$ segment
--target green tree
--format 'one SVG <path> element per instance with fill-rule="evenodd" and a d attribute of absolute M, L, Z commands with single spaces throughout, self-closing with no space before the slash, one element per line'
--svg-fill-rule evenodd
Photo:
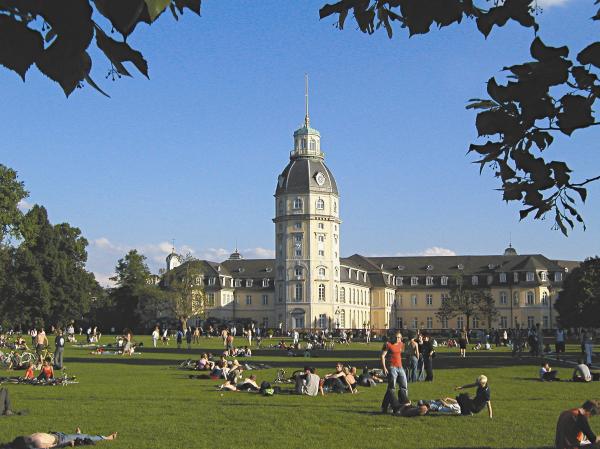
<path fill-rule="evenodd" d="M 141 298 L 145 290 L 147 289 L 151 274 L 146 262 L 146 257 L 133 249 L 128 252 L 124 258 L 118 260 L 115 270 L 115 276 L 110 279 L 116 283 L 116 287 L 110 291 L 110 296 L 115 312 L 114 317 L 115 321 L 114 325 L 120 330 L 126 327 L 135 328 L 138 324 L 136 313 Z"/>
<path fill-rule="evenodd" d="M 149 285 L 140 291 L 138 304 L 135 313 L 136 318 L 139 324 L 148 330 L 158 321 L 164 319 L 170 320 L 177 316 L 174 307 L 175 302 L 172 293 L 157 286 L 153 285 Z"/>
<path fill-rule="evenodd" d="M 204 317 L 206 305 L 206 296 L 203 285 L 203 275 L 202 262 L 194 258 L 188 254 L 182 261 L 181 265 L 173 270 L 169 271 L 165 276 L 163 283 L 168 290 L 172 293 L 173 308 L 181 324 L 184 329 L 188 319 L 192 317 Z"/>
<path fill-rule="evenodd" d="M 36 205 L 24 216 L 21 224 L 23 240 L 19 247 L 10 249 L 10 261 L 6 274 L 6 280 L 0 305 L 0 311 L 11 321 L 30 325 L 39 320 L 44 321 L 48 325 L 72 319 L 80 319 L 89 309 L 92 295 L 99 287 L 93 275 L 85 270 L 87 240 L 82 237 L 79 229 L 63 224 L 53 225 L 49 222 L 45 208 Z"/>
<path fill-rule="evenodd" d="M 442 301 L 442 303 L 436 314 L 440 320 L 450 319 L 460 315 L 464 315 L 466 319 L 466 330 L 469 331 L 471 324 L 471 319 L 474 317 L 487 320 L 490 328 L 493 320 L 497 314 L 493 299 L 488 289 L 478 287 L 470 285 L 466 285 L 462 276 L 458 275 L 452 280 L 450 292 L 448 297 Z"/>
<path fill-rule="evenodd" d="M 17 179 L 17 173 L 4 165 L 0 164 L 0 245 L 2 245 L 7 237 L 11 237 L 20 238 L 19 227 L 23 217 L 22 213 L 18 207 L 20 201 L 28 197 L 28 193 L 25 189 L 23 182 Z"/>
<path fill-rule="evenodd" d="M 559 315 L 558 320 L 562 327 L 592 327 L 596 328 L 600 327 L 600 257 L 587 258 L 579 267 L 572 270 L 565 279 L 557 300 L 554 306 Z"/>

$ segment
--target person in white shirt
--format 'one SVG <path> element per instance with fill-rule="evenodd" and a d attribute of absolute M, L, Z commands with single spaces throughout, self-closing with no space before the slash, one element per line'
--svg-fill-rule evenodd
<path fill-rule="evenodd" d="M 159 327 L 157 325 L 152 333 L 152 335 L 153 347 L 157 348 L 157 343 L 160 337 Z"/>
<path fill-rule="evenodd" d="M 583 363 L 583 360 L 580 359 L 578 362 L 579 363 L 576 367 L 574 371 L 572 380 L 575 382 L 588 382 L 592 381 L 592 375 L 588 366 Z"/>

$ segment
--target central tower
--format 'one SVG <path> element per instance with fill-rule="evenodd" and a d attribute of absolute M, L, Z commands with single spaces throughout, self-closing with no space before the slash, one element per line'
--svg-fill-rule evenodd
<path fill-rule="evenodd" d="M 310 126 L 308 107 L 308 83 L 306 80 L 306 112 L 303 126 L 294 132 L 294 150 L 290 152 L 290 161 L 278 178 L 275 196 L 276 261 L 275 290 L 277 319 L 286 329 L 307 328 L 332 329 L 334 321 L 334 304 L 339 292 L 340 271 L 339 254 L 340 225 L 339 212 L 339 195 L 334 177 L 324 162 L 324 154 L 321 150 L 320 133 Z"/>

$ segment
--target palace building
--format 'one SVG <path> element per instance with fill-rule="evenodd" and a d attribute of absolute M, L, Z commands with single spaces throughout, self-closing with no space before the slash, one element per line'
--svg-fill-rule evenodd
<path fill-rule="evenodd" d="M 244 259 L 237 249 L 228 260 L 220 262 L 197 260 L 193 261 L 201 275 L 197 277 L 197 285 L 203 288 L 205 296 L 205 316 L 230 321 L 251 320 L 263 327 L 290 329 L 349 329 L 369 328 L 457 329 L 466 325 L 465 317 L 459 316 L 450 320 L 439 320 L 435 314 L 457 280 L 470 287 L 486 289 L 494 299 L 498 314 L 491 327 L 499 328 L 540 325 L 544 328 L 554 327 L 556 319 L 553 304 L 566 273 L 579 262 L 551 260 L 540 254 L 519 255 L 511 245 L 500 255 L 482 255 L 419 257 L 369 257 L 356 254 L 347 258 L 340 257 L 341 228 L 339 191 L 333 173 L 326 165 L 319 132 L 310 126 L 307 95 L 304 124 L 293 133 L 293 147 L 287 165 L 278 177 L 275 192 L 275 259 Z M 176 254 L 167 256 L 167 270 L 176 273 L 184 268 Z M 471 328 L 488 327 L 481 316 L 472 319 Z"/>

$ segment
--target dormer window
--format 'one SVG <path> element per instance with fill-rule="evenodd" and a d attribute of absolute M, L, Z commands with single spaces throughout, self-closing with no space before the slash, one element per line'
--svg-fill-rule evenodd
<path fill-rule="evenodd" d="M 458 270 L 462 270 L 464 269 L 464 265 L 462 264 L 458 264 L 457 267 Z"/>
<path fill-rule="evenodd" d="M 541 281 L 546 282 L 548 281 L 548 273 L 544 271 L 543 270 L 540 274 Z"/>
<path fill-rule="evenodd" d="M 297 198 L 293 200 L 293 208 L 297 210 L 300 209 L 302 209 L 303 205 L 303 202 L 301 198 Z"/>
<path fill-rule="evenodd" d="M 488 263 L 488 269 L 491 270 L 495 269 L 496 266 L 494 264 L 490 263 L 489 265 Z"/>
<path fill-rule="evenodd" d="M 473 277 L 472 275 L 472 285 L 478 285 L 479 281 L 478 283 L 479 279 L 478 276 L 474 275 Z"/>
<path fill-rule="evenodd" d="M 426 285 L 428 286 L 432 286 L 434 282 L 433 281 L 433 277 L 431 276 L 427 276 L 426 279 Z"/>
<path fill-rule="evenodd" d="M 505 272 L 501 272 L 499 275 L 499 279 L 500 283 L 506 283 L 507 281 L 507 276 Z"/>
<path fill-rule="evenodd" d="M 411 278 L 411 286 L 415 286 L 418 285 L 418 277 L 414 276 L 412 277 Z"/>
<path fill-rule="evenodd" d="M 265 287 L 269 287 L 269 280 L 270 279 L 266 278 L 264 280 L 263 278 L 262 286 Z"/>
<path fill-rule="evenodd" d="M 241 287 L 242 285 L 242 280 L 240 279 L 234 279 L 234 286 L 237 287 Z"/>
<path fill-rule="evenodd" d="M 216 278 L 214 277 L 210 277 L 208 280 L 208 285 L 212 286 L 215 285 L 216 281 Z"/>
<path fill-rule="evenodd" d="M 557 282 L 561 282 L 562 280 L 562 272 L 555 272 L 554 275 L 554 281 Z"/>
<path fill-rule="evenodd" d="M 526 281 L 529 282 L 533 282 L 534 280 L 534 273 L 532 272 L 527 272 L 526 275 Z"/>
<path fill-rule="evenodd" d="M 441 285 L 446 286 L 447 286 L 448 282 L 448 277 L 446 276 L 442 276 L 441 279 Z"/>
<path fill-rule="evenodd" d="M 398 286 L 402 286 L 403 284 L 403 277 L 396 277 L 395 282 L 397 287 Z"/>
<path fill-rule="evenodd" d="M 493 277 L 492 275 L 488 275 L 487 278 L 487 284 L 490 285 L 491 285 L 493 281 Z"/>
<path fill-rule="evenodd" d="M 519 274 L 518 272 L 514 272 L 513 275 L 513 279 L 514 283 L 518 283 L 519 281 Z"/>
<path fill-rule="evenodd" d="M 253 283 L 253 280 L 251 279 L 247 279 L 246 282 L 246 287 L 252 287 Z"/>
<path fill-rule="evenodd" d="M 265 271 L 268 273 L 272 272 L 272 267 L 267 267 L 266 266 Z"/>
<path fill-rule="evenodd" d="M 398 271 L 401 271 L 405 269 L 405 267 L 401 265 L 398 265 L 397 268 Z"/>

